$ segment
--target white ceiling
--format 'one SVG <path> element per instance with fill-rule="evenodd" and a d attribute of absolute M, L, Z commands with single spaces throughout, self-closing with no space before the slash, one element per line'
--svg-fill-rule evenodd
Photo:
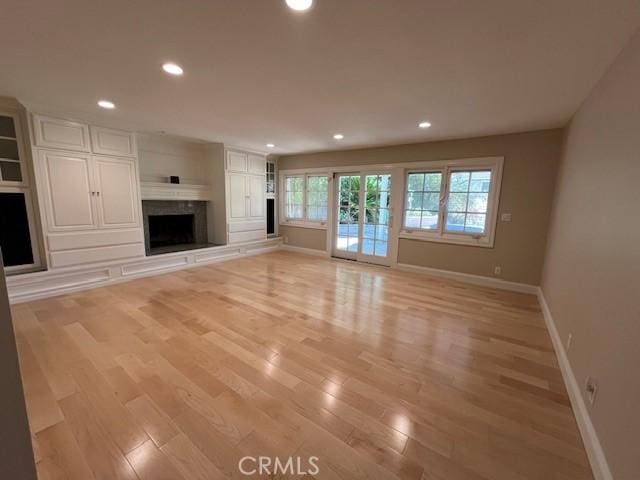
<path fill-rule="evenodd" d="M 640 0 L 316 0 L 313 9 L 302 14 L 289 10 L 282 0 L 117 0 L 99 1 L 3 0 L 0 15 L 0 94 L 14 96 L 27 104 L 88 116 L 103 123 L 222 142 L 262 150 L 268 141 L 276 144 L 275 154 L 474 136 L 555 127 L 565 124 L 640 23 Z M 169 77 L 159 67 L 166 60 L 174 60 L 186 69 L 183 78 Z M 116 102 L 116 111 L 102 111 L 95 104 L 102 97 Z M 417 122 L 424 120 L 434 123 L 429 130 L 417 129 Z M 346 136 L 340 143 L 331 137 L 338 131 Z"/>

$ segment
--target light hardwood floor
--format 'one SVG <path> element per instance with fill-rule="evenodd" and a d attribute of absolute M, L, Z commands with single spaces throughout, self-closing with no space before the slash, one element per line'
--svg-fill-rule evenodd
<path fill-rule="evenodd" d="M 319 479 L 564 479 L 592 478 L 555 356 L 535 297 L 483 288 L 420 275 L 285 252 L 277 252 L 14 306 L 13 310 L 29 417 L 40 479 L 114 480 L 121 479 L 160 480 L 242 478 L 237 461 L 244 456 L 319 457 Z"/>

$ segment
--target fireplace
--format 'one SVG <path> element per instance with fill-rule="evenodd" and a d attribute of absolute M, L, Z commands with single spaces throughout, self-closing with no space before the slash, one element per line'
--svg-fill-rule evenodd
<path fill-rule="evenodd" d="M 215 246 L 208 243 L 207 226 L 207 203 L 202 201 L 143 200 L 144 229 L 145 233 L 145 246 L 147 255 L 152 255 Z"/>
<path fill-rule="evenodd" d="M 149 215 L 149 241 L 151 250 L 157 247 L 165 247 L 174 245 L 191 244 L 195 242 L 194 229 L 194 214 L 177 214 L 175 215 Z"/>

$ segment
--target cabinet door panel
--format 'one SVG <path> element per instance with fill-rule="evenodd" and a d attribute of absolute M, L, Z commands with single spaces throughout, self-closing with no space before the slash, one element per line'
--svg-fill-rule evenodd
<path fill-rule="evenodd" d="M 90 157 L 79 155 L 61 154 L 45 151 L 40 153 L 41 162 L 44 175 L 44 188 L 46 195 L 48 224 L 49 230 L 80 230 L 96 228 L 95 216 L 91 196 L 92 187 Z"/>
<path fill-rule="evenodd" d="M 96 169 L 97 201 L 100 223 L 100 227 L 134 227 L 138 225 L 138 200 L 136 184 L 135 164 L 133 160 L 94 157 Z"/>
<path fill-rule="evenodd" d="M 262 175 L 266 175 L 266 161 L 265 157 L 253 154 L 248 154 L 248 173 Z"/>
<path fill-rule="evenodd" d="M 133 133 L 101 127 L 97 127 L 91 126 L 92 152 L 101 154 L 123 156 L 136 156 L 135 137 Z"/>
<path fill-rule="evenodd" d="M 264 176 L 250 175 L 252 176 L 248 176 L 249 192 L 249 218 L 264 217 L 265 213 L 265 186 L 264 184 L 265 180 Z"/>
<path fill-rule="evenodd" d="M 246 218 L 247 214 L 247 192 L 246 175 L 240 174 L 228 173 L 229 203 L 229 219 L 235 219 Z"/>
<path fill-rule="evenodd" d="M 37 115 L 34 115 L 33 119 L 34 123 L 35 139 L 36 145 L 44 147 L 89 152 L 90 148 L 89 143 L 89 129 L 87 125 L 75 122 Z"/>
<path fill-rule="evenodd" d="M 227 151 L 227 171 L 246 172 L 247 170 L 247 154 L 239 152 Z"/>

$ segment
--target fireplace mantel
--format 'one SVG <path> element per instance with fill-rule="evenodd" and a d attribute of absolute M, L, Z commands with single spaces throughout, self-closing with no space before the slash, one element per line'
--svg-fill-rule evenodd
<path fill-rule="evenodd" d="M 141 182 L 141 192 L 142 200 L 180 200 L 207 201 L 211 201 L 211 186 L 207 185 L 183 184 L 160 183 L 152 182 Z"/>

